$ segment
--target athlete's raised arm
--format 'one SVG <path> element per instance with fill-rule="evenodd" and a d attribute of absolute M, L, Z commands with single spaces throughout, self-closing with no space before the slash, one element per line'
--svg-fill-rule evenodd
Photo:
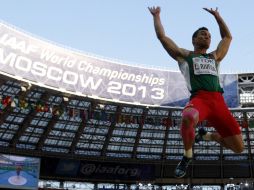
<path fill-rule="evenodd" d="M 186 50 L 178 47 L 174 41 L 165 34 L 164 28 L 161 22 L 160 15 L 161 10 L 160 7 L 148 7 L 149 10 L 153 17 L 155 30 L 157 36 L 164 48 L 172 58 L 178 61 L 188 55 L 189 51 Z"/>
<path fill-rule="evenodd" d="M 215 10 L 211 8 L 212 9 L 204 8 L 204 10 L 205 10 L 214 16 L 219 26 L 221 37 L 222 39 L 218 45 L 216 50 L 213 53 L 217 61 L 219 62 L 224 58 L 227 53 L 230 46 L 231 40 L 232 40 L 232 36 L 229 29 L 223 19 L 220 15 L 217 7 Z"/>

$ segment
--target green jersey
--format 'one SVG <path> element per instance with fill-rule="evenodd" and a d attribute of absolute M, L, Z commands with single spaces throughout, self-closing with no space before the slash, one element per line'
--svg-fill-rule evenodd
<path fill-rule="evenodd" d="M 188 88 L 192 95 L 196 93 L 199 90 L 204 90 L 214 92 L 223 92 L 223 90 L 220 85 L 218 70 L 218 65 L 219 65 L 214 58 L 215 57 L 211 54 L 196 54 L 190 53 L 190 55 L 184 59 L 184 61 L 178 63 L 180 69 L 186 81 L 187 85 Z"/>

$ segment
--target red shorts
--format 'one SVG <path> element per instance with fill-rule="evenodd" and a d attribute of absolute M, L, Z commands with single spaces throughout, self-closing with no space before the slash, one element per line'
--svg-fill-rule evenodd
<path fill-rule="evenodd" d="M 206 120 L 210 123 L 223 138 L 227 137 L 241 134 L 241 132 L 240 127 L 238 123 L 232 115 L 227 106 L 221 93 L 219 92 L 198 91 L 196 95 L 189 102 L 186 107 L 193 107 L 199 111 L 199 122 Z"/>

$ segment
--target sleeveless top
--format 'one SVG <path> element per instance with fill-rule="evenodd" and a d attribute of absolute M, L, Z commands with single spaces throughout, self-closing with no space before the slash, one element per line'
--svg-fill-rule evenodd
<path fill-rule="evenodd" d="M 178 62 L 178 63 L 180 70 L 184 77 L 187 84 L 188 89 L 190 92 L 192 97 L 197 91 L 202 90 L 213 92 L 219 92 L 223 93 L 223 89 L 220 85 L 218 67 L 219 65 L 214 58 L 215 57 L 211 54 L 195 54 L 191 52 L 188 57 L 187 57 L 182 61 L 184 62 Z"/>

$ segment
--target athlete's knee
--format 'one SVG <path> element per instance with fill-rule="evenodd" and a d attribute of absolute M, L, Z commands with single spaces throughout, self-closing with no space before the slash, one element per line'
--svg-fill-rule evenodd
<path fill-rule="evenodd" d="M 197 109 L 196 111 L 196 109 L 192 107 L 188 107 L 184 109 L 182 115 L 182 121 L 183 125 L 187 127 L 191 125 L 195 125 L 198 123 L 199 117 L 199 113 Z"/>
<path fill-rule="evenodd" d="M 240 144 L 236 146 L 231 150 L 235 151 L 233 152 L 238 154 L 241 153 L 244 151 L 244 146 L 242 142 L 241 144 Z"/>
<path fill-rule="evenodd" d="M 199 118 L 198 115 L 199 115 L 197 110 L 196 109 L 191 107 L 188 107 L 184 109 L 182 115 L 182 124 L 180 129 L 181 135 L 185 141 L 192 141 L 195 137 L 195 132 L 194 128 L 197 123 Z"/>
<path fill-rule="evenodd" d="M 244 150 L 244 146 L 243 142 L 238 142 L 233 144 L 229 143 L 230 144 L 226 143 L 225 143 L 224 139 L 223 142 L 224 142 L 226 146 L 224 146 L 230 149 L 235 153 L 239 154 L 243 152 Z"/>

